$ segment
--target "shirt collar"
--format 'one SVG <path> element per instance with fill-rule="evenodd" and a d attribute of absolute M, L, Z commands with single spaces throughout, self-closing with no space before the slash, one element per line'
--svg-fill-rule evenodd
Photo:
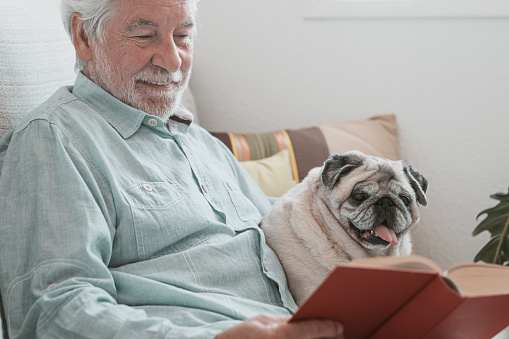
<path fill-rule="evenodd" d="M 99 86 L 90 80 L 80 72 L 79 72 L 73 88 L 73 94 L 86 103 L 91 106 L 103 116 L 114 129 L 124 138 L 128 138 L 134 134 L 139 128 L 144 119 L 147 114 L 128 105 L 120 101 L 105 91 Z"/>
<path fill-rule="evenodd" d="M 126 139 L 133 135 L 139 129 L 142 124 L 150 128 L 155 128 L 165 130 L 164 126 L 164 122 L 158 117 L 149 114 L 125 104 L 108 93 L 80 72 L 79 72 L 73 88 L 73 94 L 81 100 L 91 106 L 102 115 L 107 122 L 124 138 Z M 178 111 L 168 122 L 168 127 L 176 126 L 168 130 L 182 134 L 186 134 L 193 117 L 191 113 L 180 104 Z"/>

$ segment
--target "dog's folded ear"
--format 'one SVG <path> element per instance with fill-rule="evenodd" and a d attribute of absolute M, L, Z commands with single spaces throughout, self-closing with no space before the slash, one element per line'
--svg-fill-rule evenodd
<path fill-rule="evenodd" d="M 419 202 L 422 206 L 426 206 L 427 204 L 426 192 L 428 188 L 428 182 L 426 178 L 419 172 L 411 167 L 407 162 L 403 162 L 404 171 L 408 178 L 412 187 L 416 194 L 418 204 Z"/>
<path fill-rule="evenodd" d="M 362 153 L 356 151 L 352 151 L 339 154 L 333 154 L 325 161 L 322 173 L 322 182 L 324 186 L 328 190 L 332 190 L 335 185 L 341 177 L 349 173 L 353 170 L 361 166 L 363 163 Z"/>

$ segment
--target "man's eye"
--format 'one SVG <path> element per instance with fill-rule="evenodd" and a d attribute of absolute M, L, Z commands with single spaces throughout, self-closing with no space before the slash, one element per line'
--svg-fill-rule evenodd
<path fill-rule="evenodd" d="M 141 36 L 137 36 L 137 38 L 142 39 L 148 39 L 152 37 L 151 35 L 139 35 Z"/>

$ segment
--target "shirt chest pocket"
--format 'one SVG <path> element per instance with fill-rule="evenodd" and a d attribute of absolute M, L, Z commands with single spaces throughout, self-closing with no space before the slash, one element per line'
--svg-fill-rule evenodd
<path fill-rule="evenodd" d="M 151 182 L 149 183 L 141 183 L 130 188 L 125 191 L 125 197 L 133 208 L 145 210 L 160 210 L 169 208 L 185 198 L 184 194 L 180 190 L 177 184 L 172 184 L 164 182 Z"/>
<path fill-rule="evenodd" d="M 164 182 L 147 182 L 135 185 L 125 190 L 123 194 L 130 207 L 139 260 L 144 260 L 170 252 L 177 251 L 202 241 L 201 237 L 208 224 L 200 209 L 195 207 L 180 185 Z"/>
<path fill-rule="evenodd" d="M 226 182 L 222 182 L 228 193 L 230 203 L 233 207 L 234 212 L 232 212 L 241 222 L 245 222 L 252 221 L 256 224 L 260 223 L 261 218 L 261 214 L 251 201 L 245 196 L 239 188 Z"/>

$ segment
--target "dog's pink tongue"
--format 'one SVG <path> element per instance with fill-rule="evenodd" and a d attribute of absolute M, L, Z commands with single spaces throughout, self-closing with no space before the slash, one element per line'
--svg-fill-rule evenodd
<path fill-rule="evenodd" d="M 395 232 L 391 229 L 390 229 L 383 225 L 380 225 L 373 230 L 376 235 L 377 236 L 382 239 L 392 244 L 397 245 L 398 241 Z"/>

